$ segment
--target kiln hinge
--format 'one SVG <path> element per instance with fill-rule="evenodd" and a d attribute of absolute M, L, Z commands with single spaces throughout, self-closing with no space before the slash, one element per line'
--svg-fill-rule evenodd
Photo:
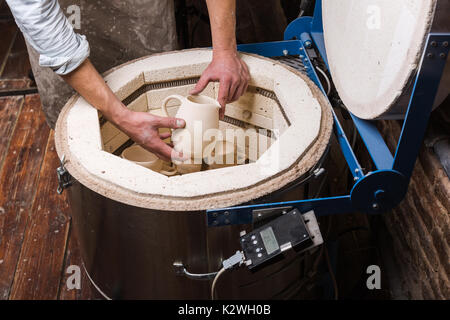
<path fill-rule="evenodd" d="M 72 177 L 65 167 L 64 165 L 65 161 L 65 157 L 64 154 L 61 160 L 61 166 L 56 169 L 58 181 L 57 193 L 62 195 L 63 190 L 71 186 L 72 184 Z"/>

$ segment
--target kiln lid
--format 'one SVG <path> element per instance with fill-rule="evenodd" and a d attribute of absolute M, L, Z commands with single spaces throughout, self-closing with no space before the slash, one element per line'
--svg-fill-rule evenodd
<path fill-rule="evenodd" d="M 419 64 L 426 38 L 433 22 L 436 0 L 381 0 L 377 1 L 369 0 L 322 0 L 322 9 L 325 46 L 330 70 L 335 86 L 343 102 L 352 113 L 361 118 L 368 119 L 383 117 L 393 109 L 404 91 L 408 88 Z M 440 19 L 440 24 L 448 24 L 448 12 L 443 7 L 438 13 L 446 20 Z M 443 0 L 440 4 L 448 9 L 448 0 Z"/>

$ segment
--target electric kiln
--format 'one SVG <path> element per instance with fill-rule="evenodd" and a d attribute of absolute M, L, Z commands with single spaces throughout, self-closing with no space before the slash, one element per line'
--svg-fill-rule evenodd
<path fill-rule="evenodd" d="M 317 0 L 314 17 L 299 17 L 286 28 L 284 41 L 241 45 L 242 57 L 249 67 L 251 78 L 248 92 L 238 101 L 229 105 L 220 129 L 258 129 L 259 141 L 264 140 L 267 148 L 250 158 L 247 164 L 171 177 L 167 177 L 120 158 L 119 153 L 133 141 L 109 123 L 91 106 L 77 95 L 68 102 L 59 117 L 56 129 L 56 145 L 62 164 L 58 171 L 61 192 L 66 189 L 73 213 L 73 220 L 80 244 L 85 269 L 98 289 L 108 298 L 206 298 L 210 297 L 211 281 L 222 275 L 229 278 L 216 294 L 219 298 L 282 298 L 305 273 L 300 266 L 304 255 L 312 255 L 322 241 L 315 217 L 359 211 L 371 214 L 381 213 L 397 205 L 404 197 L 432 107 L 449 93 L 448 44 L 450 38 L 448 16 L 450 6 L 447 1 L 419 0 L 409 1 Z M 105 75 L 106 82 L 128 107 L 138 111 L 158 113 L 162 100 L 171 94 L 187 95 L 211 59 L 211 50 L 200 49 L 165 53 L 142 58 L 114 68 Z M 355 182 L 347 195 L 286 201 L 276 201 L 278 194 L 288 189 L 292 191 L 321 174 L 332 133 L 336 137 Z M 332 82 L 370 154 L 377 170 L 366 173 L 361 167 L 327 96 L 332 84 L 327 83 L 325 90 L 318 78 L 318 72 L 326 75 L 320 66 L 325 66 L 331 74 Z M 394 156 L 390 153 L 373 120 L 404 118 L 403 130 Z M 216 98 L 219 85 L 211 83 L 203 93 Z M 227 273 L 223 271 L 239 265 L 244 266 Z M 168 106 L 175 112 L 176 104 Z"/>

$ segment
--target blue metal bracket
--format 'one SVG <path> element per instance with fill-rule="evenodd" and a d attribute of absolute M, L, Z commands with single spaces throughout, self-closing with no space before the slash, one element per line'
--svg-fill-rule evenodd
<path fill-rule="evenodd" d="M 402 129 L 393 164 L 392 169 L 403 173 L 409 179 L 412 173 L 416 159 L 418 155 L 432 109 L 449 52 L 450 34 L 434 33 L 436 34 L 429 34 L 422 59 L 420 69 L 416 77 L 415 83 Z"/>
<path fill-rule="evenodd" d="M 298 208 L 302 213 L 312 210 L 319 216 L 360 211 L 371 214 L 381 213 L 398 205 L 405 196 L 414 165 L 422 142 L 449 51 L 450 33 L 429 33 L 423 55 L 415 81 L 396 152 L 393 157 L 380 133 L 376 127 L 374 121 L 363 120 L 351 114 L 352 119 L 377 169 L 376 171 L 364 174 L 339 121 L 333 109 L 335 135 L 355 182 L 349 194 L 344 196 L 273 203 L 256 204 L 226 208 L 207 210 L 207 222 L 209 227 L 237 224 L 247 224 L 252 223 L 255 213 L 262 209 L 273 209 L 285 207 Z M 284 35 L 285 41 L 242 45 L 237 48 L 241 51 L 255 53 L 269 57 L 288 55 L 298 55 L 302 58 L 308 75 L 325 94 L 324 88 L 319 80 L 307 51 L 312 47 L 316 47 L 328 68 L 328 63 L 323 36 L 321 1 L 316 1 L 314 18 L 304 17 L 294 20 L 287 28 Z"/>

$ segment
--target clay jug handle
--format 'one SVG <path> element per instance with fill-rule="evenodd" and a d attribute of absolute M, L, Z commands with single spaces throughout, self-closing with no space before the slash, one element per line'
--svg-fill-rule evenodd
<path fill-rule="evenodd" d="M 167 104 L 171 99 L 175 99 L 179 100 L 181 104 L 185 98 L 183 96 L 174 94 L 176 95 L 171 95 L 165 98 L 162 104 L 162 110 L 165 116 L 168 117 L 169 117 L 169 115 L 167 109 Z"/>

